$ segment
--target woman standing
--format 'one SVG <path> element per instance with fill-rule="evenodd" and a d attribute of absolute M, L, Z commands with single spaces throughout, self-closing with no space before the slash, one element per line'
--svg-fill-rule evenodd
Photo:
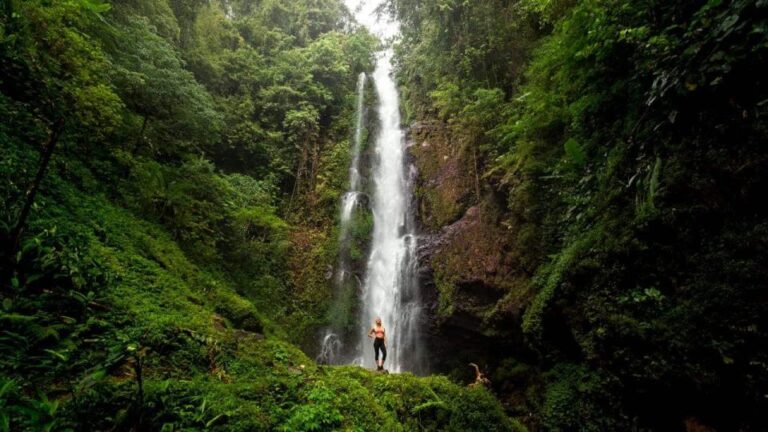
<path fill-rule="evenodd" d="M 385 330 L 382 324 L 381 318 L 377 317 L 375 321 L 375 326 L 371 328 L 368 334 L 368 338 L 375 338 L 374 341 L 375 358 L 377 366 L 377 370 L 383 370 L 383 365 L 387 355 L 386 346 L 386 337 Z M 379 351 L 381 351 L 382 355 L 381 361 L 379 361 Z"/>

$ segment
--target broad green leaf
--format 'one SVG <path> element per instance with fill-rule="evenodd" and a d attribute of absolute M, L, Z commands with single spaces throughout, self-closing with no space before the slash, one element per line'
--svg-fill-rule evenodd
<path fill-rule="evenodd" d="M 586 159 L 585 153 L 579 144 L 574 138 L 569 138 L 564 144 L 564 148 L 565 152 L 569 159 L 579 165 L 584 163 Z"/>

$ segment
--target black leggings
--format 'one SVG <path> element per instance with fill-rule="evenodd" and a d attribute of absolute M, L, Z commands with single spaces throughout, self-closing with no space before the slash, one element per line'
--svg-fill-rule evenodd
<path fill-rule="evenodd" d="M 387 353 L 385 344 L 383 338 L 375 338 L 374 342 L 375 358 L 375 359 L 378 363 L 379 357 L 379 350 L 381 350 L 382 354 L 382 362 L 386 360 Z"/>

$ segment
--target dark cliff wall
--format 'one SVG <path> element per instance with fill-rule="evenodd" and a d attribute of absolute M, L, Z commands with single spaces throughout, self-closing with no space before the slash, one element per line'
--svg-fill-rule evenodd
<path fill-rule="evenodd" d="M 437 119 L 414 123 L 409 130 L 409 152 L 419 173 L 415 188 L 421 242 L 419 247 L 420 281 L 429 313 L 430 333 L 429 345 L 435 371 L 452 374 L 463 381 L 474 379 L 474 373 L 467 363 L 479 363 L 484 368 L 496 369 L 502 359 L 515 355 L 525 357 L 529 355 L 522 340 L 521 323 L 521 308 L 531 298 L 528 286 L 530 276 L 513 242 L 512 227 L 504 222 L 503 202 L 498 194 L 488 191 L 483 180 L 483 195 L 478 195 L 481 186 L 472 152 L 462 148 L 463 136 L 450 130 L 446 124 Z"/>

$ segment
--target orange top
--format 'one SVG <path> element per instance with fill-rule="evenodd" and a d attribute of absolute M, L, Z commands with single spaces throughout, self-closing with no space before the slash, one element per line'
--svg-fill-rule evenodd
<path fill-rule="evenodd" d="M 385 333 L 384 328 L 380 326 L 376 326 L 376 327 L 371 329 L 371 333 L 375 333 L 376 338 L 384 338 Z"/>

